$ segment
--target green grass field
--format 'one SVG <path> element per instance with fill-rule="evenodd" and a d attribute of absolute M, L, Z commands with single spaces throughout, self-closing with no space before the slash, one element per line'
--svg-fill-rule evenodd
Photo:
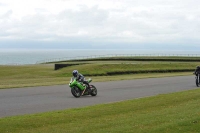
<path fill-rule="evenodd" d="M 53 64 L 30 65 L 20 66 L 0 66 L 0 89 L 21 87 L 38 86 L 54 85 L 63 84 L 68 84 L 69 80 L 72 75 L 72 71 L 75 69 L 80 70 L 78 71 L 87 77 L 92 78 L 94 82 L 105 81 L 129 79 L 141 78 L 169 76 L 188 75 L 192 74 L 192 72 L 195 68 L 198 63 L 172 63 L 168 62 L 152 63 L 145 63 L 147 62 L 136 64 L 128 63 L 124 63 L 114 64 L 111 61 L 110 64 L 99 63 L 85 64 L 67 67 L 55 71 Z M 177 70 L 183 70 L 186 72 L 169 73 Z"/>
<path fill-rule="evenodd" d="M 68 62 L 66 63 L 73 62 L 79 62 L 96 61 L 148 61 L 152 62 L 157 61 L 155 62 L 164 61 L 170 61 L 175 62 L 173 61 L 178 62 L 176 61 L 181 62 L 200 62 L 200 58 L 198 57 L 192 57 L 187 55 L 183 56 L 175 56 L 177 55 L 171 56 L 149 56 L 145 55 L 141 56 L 127 56 L 129 55 L 125 56 L 126 55 L 122 56 L 118 55 L 120 56 L 110 57 L 99 57 L 99 58 L 94 56 L 93 58 L 87 58 L 71 60 L 62 61 L 58 61 L 46 62 L 47 63 L 59 63 L 57 62 L 61 63 L 62 62 L 64 63 Z"/>
<path fill-rule="evenodd" d="M 120 102 L 106 104 L 102 104 L 88 107 L 71 109 L 60 111 L 49 112 L 45 113 L 41 113 L 30 115 L 18 116 L 2 118 L 0 120 L 0 132 L 3 133 L 181 133 L 200 133 L 200 110 L 199 106 L 200 100 L 200 89 L 195 89 L 193 90 L 180 92 L 168 94 L 164 94 L 155 96 Z"/>
<path fill-rule="evenodd" d="M 107 104 L 103 104 L 81 108 L 77 108 L 59 111 L 41 113 L 29 115 L 0 118 L 0 133 L 81 133 L 158 133 L 200 133 L 200 110 L 199 106 L 200 100 L 200 89 L 195 89 L 193 90 L 168 94 L 164 94 L 155 96 Z M 22 66 L 0 66 L 0 89 L 20 87 L 68 84 L 70 79 L 72 70 L 76 69 L 87 77 L 91 77 L 94 82 L 110 81 L 115 80 L 129 80 L 143 78 L 156 78 L 170 76 L 175 76 L 192 75 L 192 72 L 199 63 L 198 61 L 191 62 L 191 60 L 199 60 L 199 58 L 194 58 L 180 57 L 181 61 L 176 57 L 170 57 L 174 61 L 168 61 L 168 56 L 166 61 L 126 61 L 122 60 L 106 61 L 91 60 L 89 61 L 79 61 L 67 62 L 70 63 L 89 63 L 63 68 L 55 71 L 53 64 L 26 65 Z M 157 57 L 159 60 L 165 57 Z M 182 70 L 179 72 L 174 72 L 177 70 Z M 113 75 L 109 75 L 110 71 Z"/>

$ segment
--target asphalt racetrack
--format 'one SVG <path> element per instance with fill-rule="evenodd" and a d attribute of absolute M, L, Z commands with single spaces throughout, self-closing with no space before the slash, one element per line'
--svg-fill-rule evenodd
<path fill-rule="evenodd" d="M 66 80 L 66 85 L 49 86 L 41 87 L 20 88 L 8 89 L 0 89 L 0 118 L 8 116 L 22 115 L 43 112 L 59 110 L 88 106 L 98 104 L 108 103 L 125 100 L 146 97 L 152 96 L 160 94 L 175 92 L 187 90 L 194 89 L 196 88 L 195 81 L 195 76 L 180 76 L 178 77 L 154 78 L 145 79 L 127 80 L 118 81 L 102 82 L 92 82 L 91 84 L 95 85 L 98 91 L 98 95 L 93 97 L 91 96 L 83 96 L 79 98 L 72 97 L 71 91 Z"/>

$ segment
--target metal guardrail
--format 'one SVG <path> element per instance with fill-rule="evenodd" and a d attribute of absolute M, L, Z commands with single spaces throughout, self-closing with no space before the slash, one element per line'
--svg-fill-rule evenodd
<path fill-rule="evenodd" d="M 97 55 L 85 56 L 69 57 L 58 58 L 48 59 L 43 60 L 39 61 L 36 62 L 36 64 L 46 63 L 55 62 L 67 61 L 72 60 L 88 59 L 100 58 L 115 57 L 133 57 L 144 56 L 155 57 L 164 56 L 168 57 L 166 56 L 173 57 L 175 56 L 180 57 L 200 57 L 200 54 L 110 54 L 106 55 Z"/>

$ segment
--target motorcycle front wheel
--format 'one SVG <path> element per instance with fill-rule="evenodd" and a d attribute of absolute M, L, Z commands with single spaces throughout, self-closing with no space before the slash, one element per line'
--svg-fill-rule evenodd
<path fill-rule="evenodd" d="M 79 88 L 75 87 L 73 87 L 72 89 L 71 87 L 71 92 L 74 97 L 79 98 L 81 95 L 81 90 Z"/>

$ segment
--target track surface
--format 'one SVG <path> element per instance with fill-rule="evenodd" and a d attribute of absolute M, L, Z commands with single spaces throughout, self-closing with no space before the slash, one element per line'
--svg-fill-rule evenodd
<path fill-rule="evenodd" d="M 64 85 L 52 86 L 38 87 L 22 88 L 8 89 L 4 89 L 0 90 L 0 118 L 10 116 L 28 114 L 43 112 L 73 108 L 86 106 L 104 103 L 114 102 L 124 100 L 144 97 L 167 93 L 193 89 L 196 88 L 195 84 L 195 80 L 194 76 L 181 76 L 177 77 L 157 78 L 130 80 L 117 81 L 105 82 L 96 82 L 90 83 L 96 86 L 98 93 L 96 97 L 89 96 L 85 96 L 78 98 L 74 98 L 71 94 L 70 88 L 69 88 L 67 83 Z"/>

